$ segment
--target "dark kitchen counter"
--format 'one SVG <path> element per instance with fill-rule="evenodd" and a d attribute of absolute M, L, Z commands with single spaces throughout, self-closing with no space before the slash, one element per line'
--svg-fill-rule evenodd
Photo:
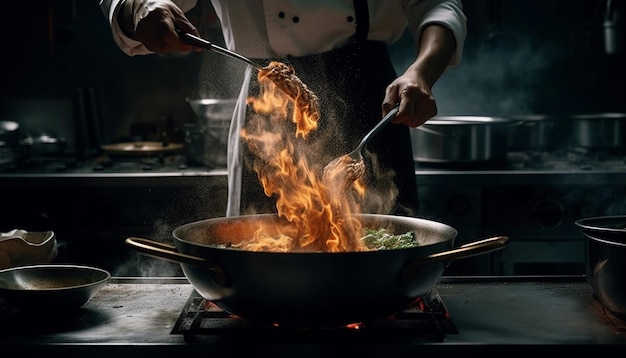
<path fill-rule="evenodd" d="M 597 185 L 623 185 L 626 180 L 626 170 L 620 169 L 610 169 L 602 171 L 570 170 L 534 170 L 530 169 L 524 170 L 456 170 L 425 168 L 417 168 L 416 175 L 418 185 L 437 186 L 457 185 L 461 183 L 466 186 L 504 186 L 527 185 L 548 185 L 563 186 L 568 185 L 572 186 Z"/>
<path fill-rule="evenodd" d="M 77 169 L 67 170 L 61 172 L 51 171 L 18 171 L 0 172 L 0 184 L 17 188 L 22 187 L 26 188 L 37 187 L 97 187 L 150 187 L 192 185 L 199 185 L 209 181 L 226 186 L 227 173 L 225 169 L 216 169 L 210 170 L 194 168 L 180 169 L 165 168 L 147 171 L 139 169 L 130 171 L 94 171 L 90 166 Z"/>
<path fill-rule="evenodd" d="M 569 169 L 549 170 L 536 170 L 476 169 L 458 170 L 430 168 L 416 168 L 415 173 L 419 185 L 454 185 L 460 183 L 476 186 L 495 185 L 588 185 L 593 184 L 622 185 L 626 179 L 626 169 L 616 168 L 601 170 L 573 170 Z M 182 182 L 188 182 L 210 180 L 225 180 L 228 172 L 224 169 L 203 169 L 199 168 L 179 169 L 164 169 L 148 171 L 139 170 L 126 172 L 116 171 L 95 172 L 90 168 L 82 168 L 77 170 L 69 170 L 62 172 L 25 171 L 21 172 L 0 172 L 0 184 L 23 187 L 71 185 L 75 186 L 130 185 L 134 184 L 142 186 L 157 185 L 170 185 Z"/>
<path fill-rule="evenodd" d="M 129 187 L 146 188 L 161 187 L 198 186 L 211 185 L 227 188 L 227 173 L 225 169 L 213 170 L 193 169 L 120 172 L 95 172 L 89 169 L 63 172 L 0 172 L 0 187 L 11 188 L 18 190 L 36 188 L 74 188 Z M 424 168 L 416 168 L 415 174 L 418 187 L 445 187 L 462 185 L 466 187 L 490 187 L 533 186 L 538 185 L 545 186 L 596 187 L 601 185 L 622 187 L 626 181 L 626 170 L 588 171 L 576 170 L 458 170 Z"/>
<path fill-rule="evenodd" d="M 134 185 L 143 186 L 164 186 L 199 182 L 210 180 L 225 182 L 227 172 L 225 168 L 212 169 L 207 167 L 186 165 L 183 156 L 169 156 L 158 160 L 154 158 L 136 158 L 116 160 L 111 162 L 103 161 L 99 158 L 87 161 L 76 161 L 65 157 L 59 158 L 49 158 L 34 165 L 20 168 L 0 168 L 0 185 L 6 184 L 14 187 L 61 186 L 95 187 L 102 186 Z M 442 186 L 463 184 L 467 186 L 531 185 L 622 185 L 626 179 L 626 157 L 622 154 L 609 157 L 603 160 L 593 160 L 589 158 L 574 160 L 566 157 L 549 155 L 538 163 L 527 160 L 528 154 L 513 152 L 508 154 L 508 163 L 498 165 L 475 163 L 464 164 L 460 166 L 444 162 L 424 164 L 416 162 L 415 173 L 419 186 Z M 111 163 L 106 166 L 101 163 Z"/>
<path fill-rule="evenodd" d="M 508 152 L 507 157 L 507 163 L 498 165 L 491 164 L 467 163 L 463 165 L 454 165 L 446 162 L 438 163 L 416 163 L 416 175 L 419 185 L 439 185 L 443 186 L 461 184 L 468 186 L 531 185 L 554 185 L 558 186 L 573 185 L 623 185 L 626 177 L 626 158 L 623 153 L 604 157 L 598 154 L 578 155 L 546 153 Z"/>
<path fill-rule="evenodd" d="M 336 353 L 345 352 L 367 356 L 386 356 L 412 353 L 416 356 L 428 352 L 458 351 L 466 354 L 472 351 L 500 350 L 507 351 L 514 347 L 516 352 L 536 349 L 541 351 L 576 352 L 582 349 L 592 347 L 594 351 L 626 348 L 626 323 L 609 314 L 595 299 L 584 277 L 574 276 L 516 277 L 444 277 L 436 287 L 459 333 L 447 334 L 443 341 L 403 335 L 359 338 L 358 334 L 341 338 L 330 335 L 318 336 L 306 331 L 293 332 L 289 335 L 248 335 L 244 333 L 203 335 L 191 341 L 184 339 L 183 335 L 170 333 L 194 288 L 183 278 L 114 278 L 96 296 L 77 311 L 63 314 L 37 315 L 25 314 L 8 308 L 0 309 L 0 345 L 8 351 L 37 354 L 94 357 L 131 354 L 148 354 L 152 357 L 186 354 L 201 354 L 212 357 L 248 352 L 274 356 L 332 356 Z"/>

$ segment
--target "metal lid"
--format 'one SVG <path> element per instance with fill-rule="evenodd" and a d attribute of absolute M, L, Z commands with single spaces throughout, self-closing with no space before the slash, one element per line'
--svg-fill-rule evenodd
<path fill-rule="evenodd" d="M 506 124 L 511 123 L 511 120 L 506 118 L 500 117 L 478 116 L 439 116 L 431 118 L 424 124 L 438 125 L 476 125 L 499 124 Z"/>

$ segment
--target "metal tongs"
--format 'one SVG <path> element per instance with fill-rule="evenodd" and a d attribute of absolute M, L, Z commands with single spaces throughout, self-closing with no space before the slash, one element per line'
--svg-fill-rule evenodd
<path fill-rule="evenodd" d="M 263 67 L 255 63 L 246 57 L 234 52 L 214 44 L 206 40 L 192 34 L 184 32 L 177 30 L 178 34 L 183 42 L 188 45 L 200 48 L 207 49 L 212 51 L 232 58 L 237 60 L 242 61 L 258 70 L 262 70 Z"/>

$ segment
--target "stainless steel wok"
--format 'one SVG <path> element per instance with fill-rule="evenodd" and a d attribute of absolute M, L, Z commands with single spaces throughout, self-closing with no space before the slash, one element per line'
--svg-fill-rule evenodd
<path fill-rule="evenodd" d="M 237 243 L 243 240 L 250 240 L 261 224 L 274 227 L 289 226 L 289 223 L 273 214 L 264 214 L 204 220 L 183 225 L 173 230 L 176 247 L 141 238 L 127 238 L 126 243 L 141 253 L 180 263 L 186 277 L 199 294 L 234 315 L 265 323 L 307 327 L 329 327 L 384 318 L 405 309 L 414 301 L 428 292 L 439 280 L 447 263 L 454 260 L 502 249 L 509 239 L 502 236 L 474 242 L 455 249 L 452 246 L 458 231 L 442 223 L 416 218 L 373 214 L 361 215 L 362 226 L 375 229 L 385 227 L 398 234 L 413 231 L 421 246 L 403 249 L 337 253 L 321 252 L 262 252 L 216 247 L 217 244 Z"/>

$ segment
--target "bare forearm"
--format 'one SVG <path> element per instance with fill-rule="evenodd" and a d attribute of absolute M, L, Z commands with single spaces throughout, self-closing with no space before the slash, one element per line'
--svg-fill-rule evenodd
<path fill-rule="evenodd" d="M 422 32 L 420 43 L 420 50 L 414 63 L 409 66 L 406 71 L 389 85 L 386 90 L 385 98 L 383 102 L 383 114 L 387 113 L 395 105 L 399 102 L 399 112 L 392 121 L 396 123 L 404 123 L 412 127 L 417 127 L 430 118 L 436 115 L 438 111 L 436 102 L 432 93 L 432 88 L 447 67 L 456 49 L 456 44 L 454 36 L 450 30 L 440 25 L 428 25 Z"/>
<path fill-rule="evenodd" d="M 434 24 L 425 27 L 422 33 L 420 41 L 420 49 L 417 57 L 414 63 L 407 68 L 406 72 L 412 72 L 421 73 L 421 77 L 425 80 L 427 85 L 431 88 L 439 78 L 445 70 L 456 48 L 456 44 L 455 39 L 451 31 L 443 26 Z"/>

